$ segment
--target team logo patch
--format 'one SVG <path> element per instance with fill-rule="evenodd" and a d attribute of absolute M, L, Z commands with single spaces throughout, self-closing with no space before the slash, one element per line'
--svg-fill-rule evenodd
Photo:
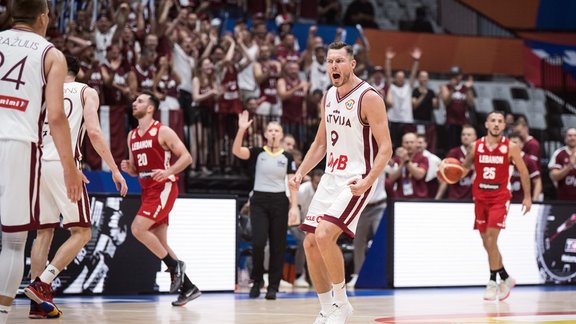
<path fill-rule="evenodd" d="M 506 146 L 500 146 L 499 149 L 502 154 L 506 154 L 508 151 L 508 147 Z"/>
<path fill-rule="evenodd" d="M 353 99 L 349 99 L 345 104 L 345 108 L 348 110 L 352 110 L 354 106 L 355 102 Z"/>
<path fill-rule="evenodd" d="M 156 135 L 158 131 L 157 128 L 152 128 L 149 132 L 151 136 L 155 136 Z"/>

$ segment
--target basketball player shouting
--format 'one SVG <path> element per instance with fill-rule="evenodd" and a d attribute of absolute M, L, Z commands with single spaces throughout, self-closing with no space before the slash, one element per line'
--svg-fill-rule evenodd
<path fill-rule="evenodd" d="M 66 73 L 66 65 L 63 54 L 44 38 L 49 22 L 49 12 L 46 0 L 20 0 L 11 2 L 10 12 L 13 25 L 12 29 L 1 32 L 0 57 L 0 158 L 0 219 L 2 230 L 2 249 L 0 253 L 0 324 L 6 323 L 13 299 L 22 280 L 24 269 L 24 254 L 27 232 L 36 228 L 39 210 L 38 194 L 40 179 L 40 162 L 41 152 L 37 146 L 41 142 L 39 126 L 44 119 L 44 113 L 48 112 L 48 122 L 53 131 L 53 136 L 63 169 L 63 176 L 68 200 L 77 201 L 82 197 L 83 177 L 75 165 L 72 153 L 69 125 L 63 107 L 63 84 Z"/>
<path fill-rule="evenodd" d="M 91 238 L 91 229 L 90 204 L 85 186 L 83 192 L 83 197 L 78 203 L 69 201 L 66 197 L 66 191 L 62 178 L 62 169 L 49 126 L 45 124 L 43 131 L 42 177 L 40 183 L 40 225 L 31 251 L 31 278 L 36 278 L 25 290 L 25 294 L 31 299 L 30 318 L 56 318 L 62 316 L 59 310 L 52 302 L 53 295 L 51 283 L 58 275 L 76 256 Z M 109 166 L 112 172 L 112 179 L 123 197 L 128 189 L 125 180 L 122 176 L 118 167 L 115 163 L 101 130 L 98 116 L 99 98 L 97 91 L 82 83 L 74 82 L 80 69 L 77 59 L 70 56 L 66 56 L 68 71 L 64 85 L 64 100 L 71 131 L 75 158 L 79 164 L 81 159 L 80 148 L 86 131 L 96 151 Z M 60 227 L 60 214 L 62 214 L 64 228 L 69 229 L 71 235 L 58 250 L 48 266 L 44 269 L 53 237 L 55 228 Z M 45 302 L 52 303 L 53 309 L 42 309 L 39 305 Z"/>
<path fill-rule="evenodd" d="M 473 193 L 475 208 L 475 220 L 474 229 L 478 230 L 482 239 L 484 248 L 487 252 L 490 270 L 490 278 L 484 296 L 485 300 L 491 301 L 497 298 L 501 301 L 507 298 L 516 281 L 508 275 L 504 267 L 501 255 L 497 243 L 500 230 L 505 228 L 505 223 L 511 196 L 508 185 L 510 177 L 510 161 L 514 163 L 519 172 L 524 196 L 522 203 L 524 215 L 531 209 L 530 181 L 528 171 L 520 153 L 520 148 L 502 135 L 506 127 L 505 116 L 502 112 L 495 111 L 488 114 L 485 124 L 487 135 L 474 142 L 462 166 L 468 171 L 473 164 L 476 175 L 473 185 Z M 500 277 L 500 283 L 496 284 L 497 273 Z"/>
<path fill-rule="evenodd" d="M 138 176 L 142 191 L 142 204 L 131 226 L 132 234 L 153 253 L 165 263 L 171 273 L 172 281 L 170 289 L 171 293 L 181 290 L 177 300 L 172 305 L 181 306 L 200 296 L 201 292 L 189 279 L 185 273 L 185 263 L 177 259 L 176 255 L 167 242 L 168 216 L 178 195 L 177 174 L 181 172 L 192 163 L 192 157 L 174 131 L 168 127 L 153 119 L 153 115 L 159 106 L 159 99 L 150 93 L 144 92 L 138 96 L 132 105 L 133 116 L 138 120 L 138 127 L 132 130 L 128 136 L 128 145 L 131 153 L 129 160 L 123 160 L 121 164 L 122 170 L 133 176 Z M 172 153 L 178 158 L 174 164 L 170 163 Z"/>
<path fill-rule="evenodd" d="M 297 190 L 303 177 L 327 155 L 327 162 L 325 174 L 320 182 L 301 228 L 308 233 L 304 241 L 304 245 L 311 278 L 319 298 L 322 308 L 314 323 L 346 323 L 354 310 L 347 299 L 343 256 L 336 242 L 342 232 L 353 238 L 360 215 L 368 203 L 375 189 L 374 183 L 383 171 L 391 156 L 392 150 L 385 105 L 380 95 L 367 83 L 358 78 L 353 72 L 356 63 L 351 46 L 340 42 L 335 42 L 329 46 L 327 58 L 327 68 L 333 87 L 329 89 L 322 101 L 322 118 L 315 139 L 301 165 L 290 182 L 291 190 Z"/>

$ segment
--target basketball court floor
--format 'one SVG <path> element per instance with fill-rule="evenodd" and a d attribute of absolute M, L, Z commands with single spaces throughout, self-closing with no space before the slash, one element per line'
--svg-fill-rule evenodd
<path fill-rule="evenodd" d="M 278 294 L 278 299 L 274 301 L 265 300 L 262 295 L 259 299 L 253 300 L 248 298 L 248 290 L 242 289 L 246 291 L 235 293 L 207 293 L 183 307 L 173 307 L 170 303 L 176 295 L 164 295 L 85 297 L 74 296 L 54 299 L 64 313 L 62 319 L 44 320 L 36 320 L 28 319 L 29 300 L 25 298 L 17 298 L 8 323 L 38 323 L 44 321 L 51 323 L 199 323 L 214 324 L 235 323 L 258 324 L 281 324 L 312 323 L 320 308 L 315 293 L 305 290 L 291 291 Z M 515 323 L 576 323 L 576 286 L 525 286 L 514 288 L 510 297 L 504 302 L 486 302 L 482 301 L 483 287 L 465 288 L 370 290 L 358 290 L 349 292 L 351 302 L 356 310 L 349 323 Z"/>

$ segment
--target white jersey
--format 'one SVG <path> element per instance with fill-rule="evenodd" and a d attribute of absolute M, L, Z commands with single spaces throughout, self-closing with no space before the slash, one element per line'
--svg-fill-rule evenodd
<path fill-rule="evenodd" d="M 84 111 L 84 92 L 89 87 L 85 84 L 77 82 L 66 82 L 64 85 L 64 107 L 69 123 L 72 143 L 72 147 L 74 151 L 74 160 L 81 161 L 81 145 L 85 132 L 85 128 L 83 115 Z M 42 160 L 51 161 L 60 160 L 60 158 L 50 132 L 48 123 L 45 121 L 43 129 L 43 144 L 42 149 L 43 151 Z"/>
<path fill-rule="evenodd" d="M 46 82 L 44 64 L 46 53 L 54 46 L 36 33 L 17 29 L 10 29 L 0 33 L 0 139 L 7 139 L 38 143 L 40 136 L 39 128 L 44 119 L 45 106 L 44 97 L 44 89 Z"/>
<path fill-rule="evenodd" d="M 325 103 L 325 115 L 327 150 L 327 156 L 326 173 L 331 174 L 350 177 L 367 174 L 371 170 L 378 148 L 369 125 L 362 121 L 360 107 L 363 96 L 367 91 L 377 91 L 366 82 L 363 81 L 347 94 L 342 97 L 338 95 L 336 87 L 331 87 L 326 94 Z"/>

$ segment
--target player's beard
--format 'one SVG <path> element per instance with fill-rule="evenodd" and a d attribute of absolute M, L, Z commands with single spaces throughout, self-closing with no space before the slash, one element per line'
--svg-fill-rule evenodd
<path fill-rule="evenodd" d="M 502 135 L 503 131 L 504 130 L 500 130 L 496 132 L 498 133 L 494 133 L 491 129 L 489 132 L 488 130 L 489 135 L 496 138 Z"/>

